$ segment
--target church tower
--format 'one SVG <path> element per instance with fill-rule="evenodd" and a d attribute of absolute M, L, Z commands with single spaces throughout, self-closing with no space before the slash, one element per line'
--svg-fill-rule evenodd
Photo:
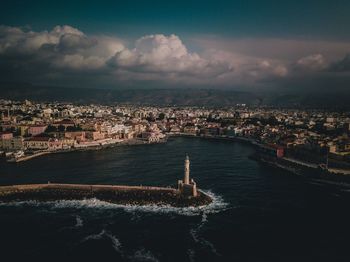
<path fill-rule="evenodd" d="M 183 180 L 179 180 L 178 183 L 178 189 L 181 194 L 182 195 L 186 197 L 196 197 L 198 194 L 196 184 L 192 178 L 190 181 L 190 162 L 189 157 L 187 154 L 184 163 L 184 176 Z"/>

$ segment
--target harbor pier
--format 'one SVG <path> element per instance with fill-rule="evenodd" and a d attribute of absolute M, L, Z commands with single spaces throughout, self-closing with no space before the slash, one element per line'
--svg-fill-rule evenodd
<path fill-rule="evenodd" d="M 117 204 L 134 205 L 148 205 L 152 204 L 163 205 L 168 205 L 176 207 L 201 206 L 206 205 L 212 202 L 211 197 L 193 187 L 193 183 L 189 181 L 189 172 L 185 174 L 185 179 L 182 186 L 177 189 L 169 187 L 141 186 L 113 185 L 98 185 L 76 184 L 53 183 L 41 184 L 14 185 L 8 186 L 0 186 L 0 202 L 23 201 L 33 200 L 38 201 L 73 200 L 79 200 L 95 198 L 99 200 Z"/>

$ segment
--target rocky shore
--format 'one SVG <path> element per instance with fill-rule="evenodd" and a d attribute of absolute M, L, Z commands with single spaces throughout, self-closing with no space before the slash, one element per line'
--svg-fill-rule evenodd
<path fill-rule="evenodd" d="M 177 207 L 201 206 L 210 204 L 212 201 L 211 197 L 202 192 L 198 192 L 198 197 L 186 197 L 180 194 L 178 190 L 172 188 L 158 187 L 134 186 L 91 185 L 65 184 L 37 184 L 33 185 L 0 186 L 0 202 L 25 201 L 31 200 L 40 201 L 73 200 L 80 200 L 94 198 L 111 203 L 129 205 L 149 205 L 153 204 L 160 205 L 168 205 Z"/>

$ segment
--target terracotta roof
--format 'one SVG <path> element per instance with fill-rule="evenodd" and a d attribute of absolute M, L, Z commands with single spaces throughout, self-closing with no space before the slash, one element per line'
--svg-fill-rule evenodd
<path fill-rule="evenodd" d="M 70 120 L 63 120 L 53 123 L 56 124 L 73 124 L 74 125 L 75 124 L 74 121 Z"/>
<path fill-rule="evenodd" d="M 12 132 L 0 132 L 0 135 L 12 134 Z"/>
<path fill-rule="evenodd" d="M 51 137 L 31 137 L 29 138 L 28 138 L 24 141 L 50 141 L 51 139 Z"/>

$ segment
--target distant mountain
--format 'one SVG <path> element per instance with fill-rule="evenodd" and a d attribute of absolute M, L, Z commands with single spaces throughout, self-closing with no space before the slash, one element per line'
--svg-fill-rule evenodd
<path fill-rule="evenodd" d="M 167 105 L 190 106 L 232 106 L 238 104 L 246 104 L 252 106 L 257 106 L 261 105 L 282 107 L 325 108 L 350 109 L 350 94 L 346 93 L 321 93 L 317 92 L 307 93 L 286 92 L 282 93 L 272 92 L 250 92 L 216 89 L 115 89 L 117 90 L 107 89 L 73 88 L 63 87 L 34 85 L 27 83 L 0 83 L 0 98 L 16 100 L 22 100 L 27 99 L 37 101 L 53 101 L 87 103 L 99 103 L 103 104 L 120 103 L 124 103 L 150 105 Z"/>
<path fill-rule="evenodd" d="M 262 95 L 263 99 L 263 104 L 278 107 L 283 107 L 296 108 L 294 107 L 303 108 L 312 108 L 342 110 L 350 110 L 350 94 L 346 93 L 320 93 L 316 92 L 308 93 L 289 93 L 291 92 L 283 94 L 276 94 Z"/>
<path fill-rule="evenodd" d="M 100 89 L 78 88 L 71 88 L 48 86 L 37 86 L 25 83 L 2 83 L 0 86 L 1 91 L 0 98 L 19 100 L 29 99 L 36 101 L 63 101 L 89 103 L 122 103 L 143 104 L 154 105 L 205 106 L 226 106 L 235 105 L 238 103 L 245 103 L 251 105 L 257 105 L 261 103 L 260 97 L 249 92 L 231 91 L 227 90 L 189 89 L 138 89 L 120 90 Z"/>

